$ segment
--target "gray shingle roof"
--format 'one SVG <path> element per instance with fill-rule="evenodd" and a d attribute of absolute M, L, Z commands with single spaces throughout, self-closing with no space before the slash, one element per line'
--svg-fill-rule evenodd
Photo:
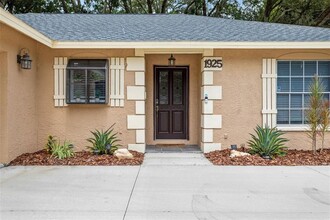
<path fill-rule="evenodd" d="M 281 41 L 330 41 L 330 29 L 291 25 L 267 23 L 226 19 L 189 15 L 181 15 L 177 14 L 165 15 L 139 15 L 117 14 L 104 14 L 100 15 L 90 14 L 40 14 L 29 13 L 14 15 L 52 40 L 63 41 L 214 41 L 235 42 L 239 41 L 244 42 Z"/>

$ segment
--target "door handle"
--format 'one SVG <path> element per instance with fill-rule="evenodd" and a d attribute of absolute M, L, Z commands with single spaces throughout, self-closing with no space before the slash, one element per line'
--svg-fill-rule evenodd
<path fill-rule="evenodd" d="M 159 108 L 157 104 L 156 107 L 156 112 L 158 112 Z"/>

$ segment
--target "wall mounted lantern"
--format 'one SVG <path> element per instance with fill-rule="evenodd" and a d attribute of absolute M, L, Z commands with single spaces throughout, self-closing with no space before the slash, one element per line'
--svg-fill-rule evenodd
<path fill-rule="evenodd" d="M 23 48 L 23 50 L 22 48 L 17 56 L 17 63 L 21 65 L 19 66 L 23 69 L 31 69 L 31 65 L 32 61 L 29 55 L 29 50 L 25 48 Z"/>
<path fill-rule="evenodd" d="M 169 66 L 175 66 L 175 62 L 176 60 L 173 55 L 172 53 L 169 59 L 168 57 L 168 62 Z"/>

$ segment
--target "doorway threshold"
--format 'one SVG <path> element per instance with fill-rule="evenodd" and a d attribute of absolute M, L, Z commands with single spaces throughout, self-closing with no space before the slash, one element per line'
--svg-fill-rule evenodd
<path fill-rule="evenodd" d="M 193 145 L 169 144 L 160 144 L 156 145 L 147 145 L 146 148 L 146 153 L 201 153 L 201 150 L 199 146 L 197 145 Z"/>

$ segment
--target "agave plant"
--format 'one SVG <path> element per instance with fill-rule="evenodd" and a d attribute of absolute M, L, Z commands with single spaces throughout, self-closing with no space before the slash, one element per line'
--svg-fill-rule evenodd
<path fill-rule="evenodd" d="M 121 141 L 117 138 L 118 133 L 114 133 L 114 128 L 113 128 L 115 124 L 114 123 L 111 127 L 104 131 L 102 130 L 100 131 L 96 129 L 95 131 L 91 131 L 91 132 L 93 136 L 92 138 L 89 138 L 86 140 L 92 144 L 92 146 L 87 146 L 93 153 L 98 154 L 113 154 L 113 152 L 117 150 L 119 146 L 122 146 L 117 142 Z"/>
<path fill-rule="evenodd" d="M 279 131 L 274 128 L 263 128 L 258 125 L 255 130 L 256 134 L 256 136 L 252 134 L 250 134 L 252 138 L 253 139 L 248 141 L 248 144 L 250 148 L 249 153 L 254 154 L 259 154 L 261 157 L 266 158 L 272 158 L 276 156 L 282 156 L 286 155 L 286 151 L 284 151 L 288 148 L 284 145 L 287 141 L 288 143 L 288 139 L 280 137 L 285 133 Z"/>

